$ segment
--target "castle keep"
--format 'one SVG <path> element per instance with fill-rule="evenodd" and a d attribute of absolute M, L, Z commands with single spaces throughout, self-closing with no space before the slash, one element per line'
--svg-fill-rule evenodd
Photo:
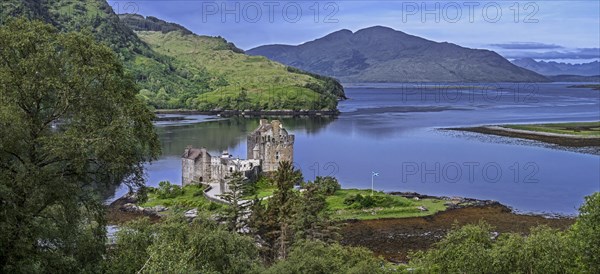
<path fill-rule="evenodd" d="M 247 159 L 234 158 L 225 150 L 221 156 L 211 156 L 208 152 L 206 148 L 195 148 L 188 146 L 185 150 L 182 156 L 182 186 L 194 183 L 216 183 L 223 184 L 230 174 L 237 171 L 242 172 L 245 177 L 251 179 L 255 178 L 262 172 L 269 172 L 276 171 L 280 161 L 286 161 L 293 162 L 293 155 L 294 135 L 289 134 L 282 126 L 281 121 L 275 120 L 269 123 L 267 119 L 261 119 L 259 127 L 247 136 Z"/>
<path fill-rule="evenodd" d="M 277 170 L 280 161 L 284 161 L 293 162 L 293 153 L 294 135 L 290 135 L 282 126 L 279 120 L 273 120 L 270 124 L 266 119 L 261 119 L 259 127 L 247 136 L 247 159 L 257 159 L 261 161 L 261 165 L 262 171 L 269 172 Z"/>

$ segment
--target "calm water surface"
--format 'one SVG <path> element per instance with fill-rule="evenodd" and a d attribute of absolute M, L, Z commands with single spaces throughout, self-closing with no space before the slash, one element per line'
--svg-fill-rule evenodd
<path fill-rule="evenodd" d="M 334 118 L 280 118 L 287 129 L 296 135 L 295 152 L 295 165 L 302 170 L 306 180 L 312 180 L 316 175 L 337 177 L 345 188 L 371 188 L 371 171 L 378 171 L 380 176 L 375 178 L 375 189 L 387 191 L 415 191 L 423 194 L 468 197 L 497 200 L 522 212 L 574 214 L 586 195 L 600 190 L 600 157 L 597 152 L 585 153 L 532 141 L 442 130 L 438 128 L 492 124 L 600 120 L 600 93 L 594 90 L 567 88 L 568 84 L 508 84 L 442 88 L 443 85 L 369 84 L 345 87 L 349 99 L 340 103 L 341 116 Z M 259 119 L 251 118 L 219 119 L 215 117 L 189 116 L 186 122 L 159 122 L 157 126 L 163 148 L 163 154 L 160 160 L 148 166 L 148 185 L 155 186 L 162 180 L 181 183 L 180 155 L 188 144 L 207 147 L 215 154 L 226 149 L 235 156 L 246 157 L 246 134 L 257 127 Z M 117 190 L 117 197 L 124 194 L 125 188 Z"/>

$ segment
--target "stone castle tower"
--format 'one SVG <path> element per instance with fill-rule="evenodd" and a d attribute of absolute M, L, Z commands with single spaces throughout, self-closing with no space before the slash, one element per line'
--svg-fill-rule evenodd
<path fill-rule="evenodd" d="M 185 150 L 182 156 L 182 186 L 194 183 L 219 183 L 223 185 L 221 189 L 226 189 L 227 185 L 223 183 L 232 174 L 237 171 L 242 172 L 246 178 L 251 179 L 257 178 L 261 172 L 269 172 L 276 171 L 280 161 L 286 161 L 293 162 L 293 153 L 294 135 L 290 135 L 282 126 L 278 120 L 273 120 L 270 124 L 267 120 L 261 119 L 259 127 L 247 136 L 247 159 L 234 158 L 225 150 L 221 156 L 211 156 L 206 148 L 195 148 L 188 146 Z"/>
<path fill-rule="evenodd" d="M 261 119 L 258 128 L 247 136 L 247 159 L 252 159 L 261 160 L 261 165 L 262 171 L 267 172 L 276 171 L 280 162 L 283 161 L 293 162 L 293 156 L 295 136 L 288 133 L 283 127 L 280 121 L 274 120 L 270 123 L 265 119 Z"/>

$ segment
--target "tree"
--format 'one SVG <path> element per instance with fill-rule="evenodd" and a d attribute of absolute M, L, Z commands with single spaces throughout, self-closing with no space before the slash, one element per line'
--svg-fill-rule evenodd
<path fill-rule="evenodd" d="M 110 273 L 251 273 L 258 267 L 259 263 L 257 248 L 252 238 L 228 231 L 205 216 L 200 216 L 191 223 L 181 216 L 173 216 L 159 223 L 144 227 L 137 223 L 129 224 L 123 231 L 118 233 L 116 246 L 110 255 L 104 271 Z"/>
<path fill-rule="evenodd" d="M 333 177 L 328 176 L 324 177 L 317 176 L 314 182 L 315 185 L 317 185 L 322 193 L 328 196 L 335 194 L 336 191 L 341 189 L 341 186 L 337 179 Z"/>
<path fill-rule="evenodd" d="M 338 273 L 342 274 L 353 273 L 380 273 L 384 272 L 383 263 L 380 259 L 376 257 L 368 250 L 364 248 L 354 247 L 345 247 L 338 244 L 326 244 L 320 241 L 300 241 L 294 245 L 287 259 L 278 262 L 263 273 L 275 273 L 279 274 L 292 273 Z"/>
<path fill-rule="evenodd" d="M 157 231 L 157 227 L 151 223 L 147 218 L 137 220 L 124 224 L 115 235 L 115 242 L 114 247 L 107 252 L 107 257 L 104 262 L 103 269 L 105 273 L 135 273 L 140 270 L 148 259 L 148 247 L 152 244 Z"/>
<path fill-rule="evenodd" d="M 600 273 L 600 192 L 597 192 L 585 198 L 585 202 L 579 209 L 579 216 L 570 233 L 574 243 L 577 248 L 577 252 L 578 256 L 577 260 L 581 268 L 581 270 L 587 273 Z"/>
<path fill-rule="evenodd" d="M 498 238 L 494 239 L 491 232 L 492 228 L 487 224 L 483 222 L 476 225 L 466 225 L 460 228 L 456 228 L 430 250 L 413 254 L 410 265 L 418 273 L 552 273 L 577 273 L 582 272 L 575 266 L 575 256 L 570 242 L 564 232 L 543 226 L 533 227 L 527 237 L 514 233 L 501 234 Z"/>
<path fill-rule="evenodd" d="M 234 172 L 228 182 L 228 191 L 219 196 L 230 205 L 225 210 L 225 218 L 227 222 L 227 226 L 230 231 L 241 231 L 246 225 L 246 215 L 249 214 L 249 210 L 250 202 L 242 199 L 245 194 L 247 189 L 247 185 L 244 181 L 244 178 L 241 172 Z"/>
<path fill-rule="evenodd" d="M 183 194 L 184 192 L 182 188 L 180 186 L 172 184 L 168 181 L 161 181 L 157 190 L 156 190 L 158 198 L 161 199 L 169 199 L 174 198 Z"/>
<path fill-rule="evenodd" d="M 293 226 L 295 241 L 303 239 L 306 240 L 319 240 L 325 242 L 335 242 L 338 238 L 338 228 L 332 220 L 331 221 L 326 211 L 326 203 L 324 191 L 320 186 L 314 183 L 305 184 L 305 190 L 298 198 L 294 207 L 293 218 Z"/>
<path fill-rule="evenodd" d="M 153 114 L 136 98 L 137 88 L 131 78 L 126 75 L 116 55 L 107 47 L 95 43 L 90 36 L 77 33 L 60 33 L 54 28 L 41 22 L 31 22 L 17 18 L 0 27 L 0 206 L 0 272 L 78 272 L 95 269 L 102 257 L 106 240 L 101 190 L 119 185 L 124 182 L 133 187 L 143 185 L 143 163 L 156 159 L 160 152 L 160 146 L 152 124 Z"/>
<path fill-rule="evenodd" d="M 259 202 L 254 204 L 252 208 L 252 215 L 249 223 L 251 230 L 259 236 L 264 241 L 265 247 L 265 258 L 269 261 L 286 257 L 288 248 L 292 243 L 294 234 L 292 229 L 294 200 L 297 196 L 297 192 L 293 190 L 294 185 L 299 184 L 302 180 L 302 175 L 300 171 L 293 168 L 292 164 L 286 161 L 281 161 L 273 176 L 273 180 L 277 188 L 272 196 L 263 203 Z"/>

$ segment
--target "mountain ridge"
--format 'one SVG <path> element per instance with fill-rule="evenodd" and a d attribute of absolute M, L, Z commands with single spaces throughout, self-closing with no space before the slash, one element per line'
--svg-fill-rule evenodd
<path fill-rule="evenodd" d="M 244 106 L 254 110 L 306 109 L 311 110 L 337 110 L 337 98 L 345 98 L 343 88 L 337 81 L 331 78 L 291 69 L 281 64 L 262 58 L 247 56 L 233 44 L 220 37 L 196 39 L 196 42 L 210 42 L 206 45 L 202 44 L 196 45 L 203 50 L 199 53 L 222 58 L 227 58 L 229 67 L 220 68 L 216 66 L 208 67 L 201 64 L 192 64 L 189 60 L 204 57 L 185 56 L 180 58 L 167 51 L 158 51 L 156 46 L 143 41 L 132 29 L 147 30 L 157 33 L 167 33 L 180 32 L 183 36 L 173 35 L 169 36 L 147 35 L 146 38 L 176 39 L 182 42 L 190 41 L 184 35 L 197 35 L 180 25 L 164 21 L 155 17 L 145 17 L 137 15 L 118 16 L 105 0 L 58 0 L 48 1 L 22 0 L 6 0 L 0 3 L 0 24 L 17 17 L 25 17 L 30 20 L 38 20 L 51 24 L 58 29 L 65 32 L 78 32 L 83 31 L 91 33 L 97 41 L 110 47 L 123 62 L 126 70 L 140 86 L 140 96 L 155 108 L 167 109 L 224 110 L 244 110 Z M 242 77 L 245 72 L 237 69 L 239 67 L 251 68 L 253 75 L 262 75 L 260 84 L 253 79 Z M 278 97 L 268 101 L 260 101 L 276 91 Z M 253 104 L 241 104 L 242 100 L 247 100 Z M 236 75 L 229 74 L 227 69 L 234 71 Z"/>
<path fill-rule="evenodd" d="M 382 26 L 374 26 L 356 31 L 342 30 L 336 31 L 319 38 L 297 45 L 264 45 L 246 51 L 247 54 L 264 56 L 273 60 L 309 71 L 334 77 L 344 82 L 542 82 L 549 81 L 546 77 L 514 65 L 498 54 L 489 50 L 468 48 L 448 42 L 437 42 Z"/>
<path fill-rule="evenodd" d="M 600 62 L 598 61 L 588 62 L 590 63 L 574 64 L 551 61 L 537 61 L 532 58 L 521 58 L 510 61 L 515 65 L 534 71 L 543 75 L 551 76 L 566 75 L 593 76 L 600 75 Z"/>

